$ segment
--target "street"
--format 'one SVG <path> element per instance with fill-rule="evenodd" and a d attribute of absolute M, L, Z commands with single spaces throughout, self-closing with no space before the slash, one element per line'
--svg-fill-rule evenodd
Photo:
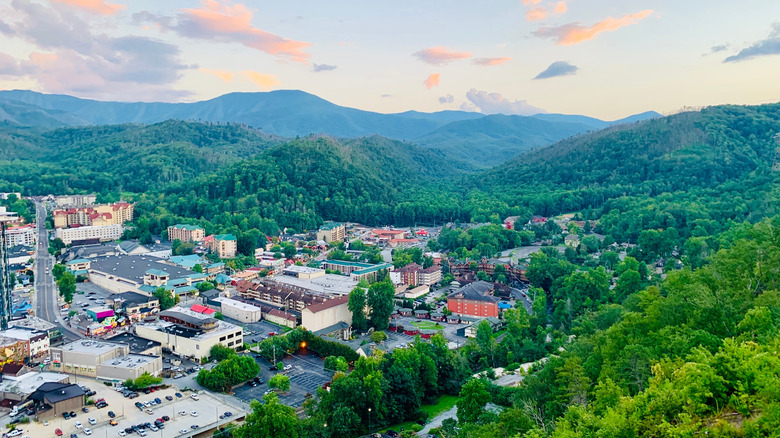
<path fill-rule="evenodd" d="M 64 325 L 58 300 L 58 292 L 53 277 L 52 270 L 55 260 L 48 252 L 49 243 L 48 232 L 45 225 L 46 217 L 46 209 L 40 202 L 36 202 L 36 218 L 38 237 L 35 270 L 35 315 L 60 327 L 63 334 L 63 342 L 68 343 L 83 337 L 80 333 Z"/>

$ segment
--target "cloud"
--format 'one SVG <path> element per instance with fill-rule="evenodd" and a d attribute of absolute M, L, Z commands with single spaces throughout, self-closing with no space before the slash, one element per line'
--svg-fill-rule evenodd
<path fill-rule="evenodd" d="M 319 72 L 335 70 L 337 67 L 336 65 L 320 64 L 313 63 L 313 71 L 315 72 Z"/>
<path fill-rule="evenodd" d="M 536 21 L 545 19 L 547 16 L 547 12 L 546 8 L 542 7 L 530 8 L 532 9 L 527 10 L 526 15 L 526 21 Z"/>
<path fill-rule="evenodd" d="M 472 89 L 466 93 L 467 99 L 481 112 L 487 114 L 533 115 L 546 112 L 545 110 L 528 104 L 526 100 L 517 100 L 513 101 L 505 98 L 500 94 Z M 461 108 L 465 108 L 462 104 Z"/>
<path fill-rule="evenodd" d="M 251 25 L 253 13 L 245 4 L 238 3 L 231 5 L 221 3 L 216 0 L 203 0 L 201 8 L 193 9 L 182 9 L 175 20 L 170 17 L 159 16 L 145 11 L 133 15 L 134 23 L 153 21 L 165 30 L 170 30 L 184 37 L 227 43 L 236 43 L 285 59 L 306 63 L 311 55 L 303 50 L 312 45 L 310 43 L 288 39 L 262 30 Z"/>
<path fill-rule="evenodd" d="M 470 52 L 457 52 L 449 51 L 444 47 L 434 47 L 426 49 L 414 53 L 413 56 L 424 62 L 434 65 L 440 65 L 463 59 L 469 58 L 472 56 Z"/>
<path fill-rule="evenodd" d="M 552 63 L 549 67 L 537 75 L 534 79 L 545 79 L 559 76 L 572 75 L 576 74 L 579 68 L 576 66 L 564 61 L 557 61 Z"/>
<path fill-rule="evenodd" d="M 430 89 L 439 85 L 440 79 L 440 74 L 438 73 L 433 73 L 424 81 L 423 82 L 427 89 Z"/>
<path fill-rule="evenodd" d="M 0 52 L 0 77 L 6 76 L 11 77 L 21 74 L 21 72 L 18 61 L 11 56 L 7 54 Z"/>
<path fill-rule="evenodd" d="M 650 15 L 654 12 L 648 9 L 635 14 L 631 14 L 618 18 L 609 17 L 589 27 L 581 25 L 576 22 L 557 27 L 543 27 L 532 33 L 537 37 L 555 39 L 557 45 L 571 45 L 580 43 L 595 38 L 599 33 L 610 31 L 614 31 L 622 27 L 637 23 Z"/>
<path fill-rule="evenodd" d="M 768 38 L 756 42 L 750 46 L 741 50 L 735 55 L 730 56 L 724 59 L 723 63 L 739 62 L 758 57 L 780 54 L 780 22 L 773 24 L 773 28 L 768 37 Z"/>
<path fill-rule="evenodd" d="M 454 96 L 450 94 L 438 98 L 440 104 L 450 104 L 454 102 Z"/>
<path fill-rule="evenodd" d="M 243 73 L 253 82 L 261 88 L 264 89 L 269 89 L 280 83 L 274 75 L 261 73 L 254 71 L 244 71 Z"/>
<path fill-rule="evenodd" d="M 565 13 L 569 10 L 565 1 L 558 1 L 555 5 L 553 11 L 557 14 L 561 14 Z"/>
<path fill-rule="evenodd" d="M 108 3 L 104 0 L 51 0 L 56 3 L 61 3 L 70 6 L 85 10 L 102 15 L 113 15 L 120 11 L 125 9 L 127 5 L 119 4 L 112 4 Z"/>
<path fill-rule="evenodd" d="M 225 82 L 230 82 L 235 74 L 228 71 L 222 70 L 215 70 L 203 68 L 199 68 L 199 71 L 208 74 L 215 76 Z"/>
<path fill-rule="evenodd" d="M 70 94 L 101 99 L 127 99 L 127 89 L 133 90 L 132 98 L 138 100 L 172 100 L 187 96 L 188 92 L 173 89 L 173 83 L 179 79 L 184 71 L 196 67 L 183 64 L 180 60 L 180 51 L 176 46 L 150 38 L 134 36 L 113 37 L 93 31 L 88 23 L 68 8 L 51 8 L 26 0 L 13 0 L 11 4 L 15 13 L 12 20 L 8 17 L 0 18 L 2 32 L 11 34 L 37 48 L 25 59 L 13 59 L 17 64 L 16 71 L 5 71 L 6 76 L 11 74 L 18 78 L 32 78 L 45 92 Z M 8 67 L 8 54 L 4 62 Z"/>
<path fill-rule="evenodd" d="M 537 4 L 541 3 L 541 0 L 521 0 L 522 4 L 526 6 L 536 5 Z"/>
<path fill-rule="evenodd" d="M 494 58 L 476 58 L 471 62 L 476 65 L 486 66 L 490 66 L 501 65 L 511 60 L 511 57 L 498 57 Z"/>

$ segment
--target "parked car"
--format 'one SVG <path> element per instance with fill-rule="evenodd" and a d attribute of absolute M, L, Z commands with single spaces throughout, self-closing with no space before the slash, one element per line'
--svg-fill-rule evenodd
<path fill-rule="evenodd" d="M 190 397 L 194 400 L 199 400 L 198 394 L 192 394 Z"/>
<path fill-rule="evenodd" d="M 85 434 L 88 435 L 92 435 L 92 431 L 88 428 L 85 428 L 84 431 Z"/>
<path fill-rule="evenodd" d="M 177 398 L 181 398 L 182 396 L 182 394 L 178 392 L 176 392 L 175 395 Z"/>
<path fill-rule="evenodd" d="M 198 415 L 197 411 L 191 411 L 190 415 L 194 417 L 197 417 Z"/>
<path fill-rule="evenodd" d="M 124 431 L 126 430 L 119 430 L 118 433 L 120 437 L 124 437 L 128 434 Z"/>
<path fill-rule="evenodd" d="M 166 421 L 166 422 L 170 420 L 170 417 L 166 415 L 165 415 L 161 417 L 164 420 L 162 421 Z"/>
<path fill-rule="evenodd" d="M 181 411 L 180 412 L 179 410 L 178 415 L 182 416 L 186 416 L 187 414 L 187 412 L 183 410 Z"/>
<path fill-rule="evenodd" d="M 113 419 L 114 418 L 116 417 L 115 413 L 112 411 L 108 411 L 108 416 Z"/>
<path fill-rule="evenodd" d="M 165 396 L 165 399 L 169 401 L 172 401 L 173 399 L 173 397 L 169 395 Z"/>
<path fill-rule="evenodd" d="M 81 429 L 83 426 L 81 422 L 80 421 L 76 421 L 74 424 L 77 429 Z"/>
<path fill-rule="evenodd" d="M 67 412 L 63 412 L 62 415 L 64 419 L 68 419 L 70 418 L 70 414 Z"/>
<path fill-rule="evenodd" d="M 96 420 L 95 419 L 90 417 L 89 419 L 88 417 L 88 421 L 90 425 L 94 425 L 96 424 Z"/>
<path fill-rule="evenodd" d="M 159 398 L 155 398 L 154 400 L 157 404 L 161 404 L 162 402 L 163 401 Z"/>
<path fill-rule="evenodd" d="M 109 423 L 111 426 L 115 426 L 119 424 L 118 423 L 117 420 L 113 419 L 112 418 L 109 422 Z"/>
<path fill-rule="evenodd" d="M 62 436 L 63 434 L 62 430 L 58 428 L 56 429 L 55 430 L 55 435 L 58 436 Z"/>

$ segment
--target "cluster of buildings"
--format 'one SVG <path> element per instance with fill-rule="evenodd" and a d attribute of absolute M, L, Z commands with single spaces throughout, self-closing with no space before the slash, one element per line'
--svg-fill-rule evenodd
<path fill-rule="evenodd" d="M 228 259 L 235 258 L 237 254 L 237 237 L 231 234 L 223 234 L 206 236 L 203 228 L 195 225 L 185 224 L 177 224 L 167 227 L 167 233 L 169 241 L 178 240 L 189 243 L 198 243 L 212 252 L 218 254 L 220 259 Z"/>
<path fill-rule="evenodd" d="M 133 220 L 134 204 L 124 202 L 109 204 L 94 204 L 95 195 L 73 195 L 54 198 L 57 208 L 52 209 L 52 217 L 55 230 L 55 236 L 63 241 L 67 245 L 82 241 L 110 241 L 119 239 L 124 231 L 123 224 Z M 73 202 L 67 205 L 66 202 Z"/>

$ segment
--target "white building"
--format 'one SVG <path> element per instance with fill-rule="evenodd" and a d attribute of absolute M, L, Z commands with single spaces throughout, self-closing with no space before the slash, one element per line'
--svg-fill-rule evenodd
<path fill-rule="evenodd" d="M 8 228 L 6 233 L 7 239 L 7 246 L 12 247 L 18 245 L 31 246 L 35 246 L 36 238 L 36 232 L 34 223 L 22 226 Z"/>
<path fill-rule="evenodd" d="M 108 380 L 125 380 L 129 378 L 136 378 L 145 372 L 157 377 L 162 369 L 162 358 L 158 356 L 153 356 L 130 354 L 130 345 L 85 339 L 58 347 L 51 348 L 52 370 Z"/>
<path fill-rule="evenodd" d="M 352 325 L 352 313 L 348 308 L 349 295 L 345 295 L 306 307 L 301 311 L 302 321 L 301 325 L 312 332 L 316 332 L 328 327 L 333 326 L 341 322 Z"/>
<path fill-rule="evenodd" d="M 256 322 L 261 320 L 262 314 L 262 308 L 228 298 L 222 297 L 217 297 L 212 300 L 220 303 L 221 312 L 224 316 L 243 322 Z"/>
<path fill-rule="evenodd" d="M 243 328 L 211 317 L 214 311 L 199 306 L 203 309 L 200 313 L 184 307 L 175 307 L 159 313 L 160 320 L 153 322 L 135 325 L 136 336 L 161 343 L 163 348 L 167 348 L 179 356 L 199 359 L 210 356 L 210 349 L 217 344 L 234 349 L 243 345 Z"/>
<path fill-rule="evenodd" d="M 58 196 L 53 199 L 55 203 L 60 206 L 87 206 L 95 204 L 96 200 L 96 195 L 92 194 L 87 195 L 68 195 Z"/>
<path fill-rule="evenodd" d="M 75 240 L 98 239 L 102 241 L 110 241 L 117 240 L 121 237 L 123 230 L 122 225 L 114 224 L 115 225 L 101 226 L 85 226 L 73 228 L 60 228 L 56 229 L 56 237 L 59 238 L 67 245 L 71 244 Z"/>

